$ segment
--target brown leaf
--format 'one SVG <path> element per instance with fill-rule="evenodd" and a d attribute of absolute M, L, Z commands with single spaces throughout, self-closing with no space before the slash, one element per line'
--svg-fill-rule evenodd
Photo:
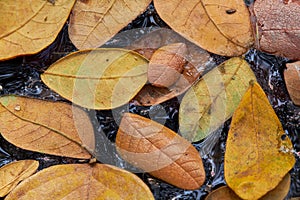
<path fill-rule="evenodd" d="M 154 0 L 154 4 L 160 17 L 174 30 L 189 40 L 203 48 L 213 53 L 228 56 L 237 56 L 246 52 L 253 42 L 252 32 L 250 22 L 249 12 L 244 2 L 239 0 L 229 0 L 225 1 L 213 0 L 191 0 L 187 1 L 175 0 Z"/>
<path fill-rule="evenodd" d="M 106 199 L 141 199 L 150 200 L 154 199 L 152 193 L 144 182 L 135 175 L 131 173 L 113 166 L 101 164 L 95 164 L 91 165 L 87 164 L 67 164 L 63 165 L 56 165 L 42 170 L 24 181 L 15 188 L 6 198 L 6 200 L 10 200 L 21 199 L 25 200 L 40 199 L 46 200 L 61 199 L 68 199 L 72 200 L 74 199 L 83 200 Z"/>
<path fill-rule="evenodd" d="M 19 161 L 13 162 L 6 165 L 0 168 L 0 175 L 1 179 L 0 180 L 0 197 L 7 195 L 10 191 L 14 189 L 18 183 L 30 176 L 38 169 L 39 163 L 38 161 L 32 160 L 21 160 Z"/>
<path fill-rule="evenodd" d="M 244 199 L 258 199 L 277 186 L 282 179 L 293 166 L 296 161 L 292 152 L 293 148 L 291 141 L 288 137 L 281 139 L 281 135 L 286 135 L 275 113 L 266 96 L 258 83 L 254 82 L 250 86 L 241 101 L 233 116 L 226 144 L 225 160 L 224 169 L 226 182 L 230 188 L 234 190 L 237 195 Z"/>
<path fill-rule="evenodd" d="M 5 139 L 11 143 L 19 147 L 27 150 L 56 155 L 84 159 L 88 159 L 92 156 L 84 149 L 86 148 L 93 152 L 95 145 L 93 127 L 88 116 L 83 110 L 65 103 L 44 101 L 36 99 L 12 96 L 4 96 L 0 98 L 0 132 Z M 81 141 L 80 137 L 84 137 Z"/>
<path fill-rule="evenodd" d="M 168 128 L 151 120 L 135 114 L 125 113 L 123 117 L 117 134 L 116 141 L 117 150 L 122 156 L 128 162 L 158 178 L 163 180 L 180 188 L 187 189 L 197 189 L 202 185 L 205 179 L 205 174 L 201 158 L 197 150 L 187 141 Z"/>
<path fill-rule="evenodd" d="M 300 106 L 300 61 L 292 63 L 287 63 L 286 65 L 287 69 L 284 72 L 284 77 L 287 88 L 290 96 L 294 104 Z"/>
<path fill-rule="evenodd" d="M 243 200 L 238 196 L 227 186 L 223 186 L 215 190 L 210 193 L 209 194 L 205 199 L 206 200 Z"/>
<path fill-rule="evenodd" d="M 299 33 L 300 25 L 299 15 L 300 11 L 300 3 L 298 0 L 294 1 L 272 0 L 256 0 L 254 4 L 253 12 L 256 17 L 257 22 L 256 23 L 258 44 L 257 48 L 263 51 L 292 59 L 299 60 L 300 58 L 300 31 Z"/>
<path fill-rule="evenodd" d="M 56 0 L 54 5 L 45 0 L 28 1 L 18 0 L 2 0 L 0 3 L 1 10 L 0 25 L 0 60 L 9 59 L 21 55 L 34 54 L 40 51 L 52 43 L 55 39 L 65 23 L 74 4 L 75 0 Z"/>
<path fill-rule="evenodd" d="M 121 0 L 123 1 L 115 0 L 89 0 L 87 1 L 77 1 L 72 11 L 72 16 L 71 14 L 70 21 L 69 32 L 70 38 L 74 45 L 79 49 L 95 48 L 100 46 L 120 31 L 124 27 L 134 19 L 146 9 L 149 4 L 150 4 L 151 0 L 141 0 L 137 1 L 133 0 Z"/>
<path fill-rule="evenodd" d="M 183 43 L 174 43 L 169 45 L 162 47 L 155 51 L 150 60 L 148 70 L 148 81 L 153 85 L 159 87 L 169 87 L 177 81 L 181 74 L 184 68 L 186 61 L 185 57 L 187 56 L 187 46 Z"/>

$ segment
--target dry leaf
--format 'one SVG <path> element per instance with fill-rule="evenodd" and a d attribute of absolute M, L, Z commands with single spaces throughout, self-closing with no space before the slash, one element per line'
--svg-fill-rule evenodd
<path fill-rule="evenodd" d="M 0 197 L 3 197 L 8 194 L 11 190 L 15 188 L 18 183 L 30 176 L 38 169 L 39 163 L 38 161 L 32 160 L 22 160 L 14 162 L 13 162 L 6 165 L 0 168 L 0 175 L 1 179 L 0 180 Z"/>
<path fill-rule="evenodd" d="M 0 60 L 12 58 L 21 55 L 34 54 L 42 50 L 53 42 L 65 23 L 74 4 L 75 0 L 56 0 L 54 5 L 45 0 L 26 1 L 20 0 L 1 0 L 0 5 L 1 9 L 0 26 Z"/>
<path fill-rule="evenodd" d="M 256 24 L 258 45 L 257 48 L 263 51 L 296 60 L 300 60 L 300 31 L 299 33 L 300 25 L 299 15 L 300 11 L 300 4 L 298 0 L 260 0 L 256 0 L 254 4 L 253 12 L 257 20 Z"/>
<path fill-rule="evenodd" d="M 226 144 L 225 161 L 224 168 L 226 181 L 229 187 L 235 191 L 242 199 L 257 199 L 261 197 L 271 190 L 275 188 L 286 174 L 293 166 L 295 162 L 294 156 L 291 152 L 293 147 L 291 142 L 288 136 L 281 140 L 281 136 L 286 135 L 275 113 L 266 96 L 258 83 L 254 82 L 250 86 L 241 101 L 233 116 Z"/>
<path fill-rule="evenodd" d="M 212 70 L 203 76 L 198 83 L 195 84 L 184 96 L 180 105 L 179 116 L 179 126 L 181 134 L 183 137 L 190 141 L 196 142 L 202 139 L 220 127 L 224 122 L 230 118 L 238 105 L 243 95 L 247 89 L 250 80 L 256 80 L 255 76 L 247 62 L 240 58 L 236 57 L 228 60 Z"/>
<path fill-rule="evenodd" d="M 177 96 L 181 94 L 187 90 L 199 77 L 202 72 L 208 68 L 211 64 L 209 60 L 210 57 L 208 53 L 202 49 L 191 43 L 173 31 L 169 29 L 162 28 L 153 31 L 140 38 L 139 40 L 133 42 L 129 48 L 139 52 L 141 54 L 150 58 L 155 49 L 174 43 L 182 43 L 186 44 L 188 55 L 184 58 L 187 60 L 188 64 L 184 66 L 182 74 L 176 83 L 168 88 L 163 88 L 157 87 L 150 85 L 145 85 L 142 89 L 134 98 L 139 105 L 148 106 L 161 103 Z"/>
<path fill-rule="evenodd" d="M 174 30 L 189 40 L 203 48 L 213 53 L 228 56 L 237 56 L 246 52 L 253 42 L 252 32 L 250 22 L 249 12 L 244 2 L 240 0 L 229 0 L 225 1 L 213 0 L 191 0 L 187 1 L 175 0 L 154 0 L 154 4 L 160 17 Z"/>
<path fill-rule="evenodd" d="M 88 159 L 92 156 L 84 149 L 86 148 L 93 152 L 95 146 L 93 127 L 87 114 L 83 110 L 65 103 L 59 102 L 52 102 L 22 97 L 10 96 L 0 97 L 0 132 L 5 139 L 11 143 L 19 147 L 27 150 L 56 155 L 84 159 Z M 87 137 L 82 140 L 87 143 L 83 143 L 80 137 Z"/>
<path fill-rule="evenodd" d="M 203 167 L 202 160 L 197 150 L 187 141 L 171 130 L 160 124 L 151 120 L 135 114 L 126 113 L 123 115 L 116 139 L 116 146 L 118 151 L 126 161 L 158 178 L 183 189 L 197 189 L 202 185 L 205 180 L 205 172 Z"/>
<path fill-rule="evenodd" d="M 141 0 L 137 1 L 133 0 L 104 0 L 89 0 L 87 1 L 77 1 L 72 11 L 72 16 L 71 14 L 70 21 L 69 32 L 70 38 L 74 45 L 79 49 L 95 48 L 100 46 L 116 34 L 123 28 L 127 25 L 146 9 L 149 4 L 150 4 L 151 0 Z"/>
<path fill-rule="evenodd" d="M 286 85 L 287 88 L 290 96 L 294 104 L 300 106 L 300 61 L 292 63 L 287 63 L 286 65 L 287 69 L 284 72 L 284 77 Z"/>
<path fill-rule="evenodd" d="M 226 186 L 223 186 L 215 190 L 210 193 L 209 194 L 205 199 L 206 200 L 243 200 L 233 192 L 230 188 Z"/>
<path fill-rule="evenodd" d="M 111 109 L 127 103 L 134 97 L 147 81 L 147 74 L 148 60 L 135 52 L 123 49 L 105 48 L 100 49 L 86 50 L 73 53 L 59 60 L 50 66 L 41 76 L 42 81 L 48 86 L 65 98 L 80 106 L 93 109 Z"/>
<path fill-rule="evenodd" d="M 94 200 L 95 199 L 142 199 L 149 200 L 154 199 L 152 193 L 142 180 L 141 180 L 135 175 L 131 173 L 113 166 L 101 164 L 95 164 L 91 165 L 87 164 L 67 164 L 63 165 L 56 165 L 42 170 L 24 181 L 15 188 L 6 198 L 6 200 L 11 200 L 20 199 L 27 200 L 41 199 L 45 200 L 62 199 Z"/>
<path fill-rule="evenodd" d="M 159 87 L 169 87 L 175 83 L 180 77 L 185 65 L 186 61 L 185 57 L 187 56 L 187 46 L 183 43 L 174 43 L 169 45 L 162 47 L 155 51 L 150 60 L 148 70 L 148 81 L 153 85 Z"/>

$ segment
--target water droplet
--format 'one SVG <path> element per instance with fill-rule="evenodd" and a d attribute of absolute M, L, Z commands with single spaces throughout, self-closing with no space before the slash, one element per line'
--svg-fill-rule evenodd
<path fill-rule="evenodd" d="M 14 109 L 17 111 L 20 111 L 21 110 L 21 106 L 20 105 L 16 105 Z"/>

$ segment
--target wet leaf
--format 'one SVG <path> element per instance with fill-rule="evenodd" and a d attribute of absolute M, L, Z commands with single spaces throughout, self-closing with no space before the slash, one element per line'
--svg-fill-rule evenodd
<path fill-rule="evenodd" d="M 49 87 L 65 98 L 80 106 L 93 109 L 111 109 L 127 103 L 134 97 L 147 81 L 147 74 L 148 60 L 135 52 L 123 49 L 116 49 L 112 48 L 108 49 L 102 48 L 103 49 L 85 50 L 73 53 L 59 60 L 50 66 L 41 76 L 42 81 Z"/>
<path fill-rule="evenodd" d="M 75 0 L 57 0 L 54 5 L 45 0 L 26 1 L 20 0 L 2 0 L 0 3 L 1 10 L 0 25 L 0 60 L 12 58 L 21 55 L 34 54 L 42 50 L 53 42 L 65 23 L 74 4 Z"/>
<path fill-rule="evenodd" d="M 294 104 L 300 106 L 300 61 L 292 63 L 287 63 L 286 65 L 287 69 L 284 72 L 284 77 L 287 88 L 290 96 Z"/>
<path fill-rule="evenodd" d="M 281 138 L 285 133 L 275 113 L 266 96 L 258 83 L 254 82 L 250 86 L 241 101 L 233 116 L 226 144 L 225 161 L 224 168 L 226 181 L 229 187 L 235 191 L 242 199 L 257 199 L 261 197 L 271 190 L 275 188 L 286 174 L 293 166 L 295 162 L 294 156 L 291 152 L 293 147 L 289 137 Z"/>
<path fill-rule="evenodd" d="M 299 33 L 300 25 L 299 15 L 300 11 L 300 4 L 298 0 L 294 1 L 286 0 L 287 1 L 277 0 L 256 0 L 254 4 L 253 12 L 256 17 L 257 38 L 258 42 L 257 48 L 263 51 L 296 60 L 300 60 L 300 31 Z"/>
<path fill-rule="evenodd" d="M 250 21 L 249 12 L 244 2 L 239 0 L 222 1 L 216 0 L 204 0 L 200 1 L 196 0 L 185 1 L 177 0 L 154 0 L 154 4 L 160 17 L 174 30 L 192 42 L 209 51 L 220 55 L 231 56 L 237 56 L 246 52 L 253 42 L 252 31 Z"/>
<path fill-rule="evenodd" d="M 27 150 L 56 155 L 84 159 L 88 159 L 92 156 L 84 149 L 86 148 L 93 152 L 95 142 L 93 128 L 88 116 L 83 110 L 65 103 L 59 102 L 52 102 L 22 97 L 10 96 L 0 97 L 0 132 L 5 139 L 16 146 Z M 82 141 L 80 137 L 83 137 Z"/>
<path fill-rule="evenodd" d="M 139 105 L 148 106 L 161 103 L 177 96 L 181 94 L 187 90 L 199 77 L 201 73 L 210 68 L 212 64 L 209 60 L 210 57 L 208 53 L 202 49 L 191 43 L 173 31 L 169 29 L 162 28 L 153 31 L 142 37 L 138 40 L 133 42 L 129 48 L 139 52 L 141 54 L 146 56 L 150 59 L 155 49 L 175 43 L 182 43 L 186 44 L 188 54 L 185 58 L 187 62 L 177 82 L 168 88 L 156 87 L 152 85 L 145 85 L 142 89 L 134 98 Z"/>
<path fill-rule="evenodd" d="M 78 49 L 95 48 L 100 46 L 116 34 L 123 28 L 126 26 L 147 8 L 151 1 L 152 0 L 141 0 L 137 1 L 133 0 L 104 0 L 106 1 L 98 0 L 89 0 L 85 1 L 77 1 L 72 11 L 72 16 L 71 14 L 70 21 L 69 32 L 70 38 L 73 43 Z"/>
<path fill-rule="evenodd" d="M 95 164 L 91 165 L 87 164 L 67 164 L 63 165 L 56 165 L 42 170 L 24 181 L 15 188 L 6 198 L 6 200 L 19 199 L 40 199 L 42 196 L 44 200 L 63 199 L 79 199 L 83 200 L 102 199 L 142 199 L 149 200 L 154 199 L 149 189 L 142 180 L 141 180 L 135 175 L 131 173 L 113 166 L 101 164 Z"/>
<path fill-rule="evenodd" d="M 0 197 L 3 197 L 8 194 L 11 190 L 15 188 L 18 183 L 30 176 L 38 169 L 39 163 L 38 161 L 30 160 L 22 160 L 14 162 L 13 162 L 6 165 L 0 168 L 0 178 L 1 176 L 0 183 Z"/>
<path fill-rule="evenodd" d="M 228 60 L 204 75 L 184 96 L 180 105 L 179 118 L 180 131 L 183 137 L 190 141 L 196 142 L 204 138 L 217 129 L 227 120 L 231 117 L 248 87 L 250 80 L 256 80 L 255 76 L 247 62 L 240 58 L 236 57 Z"/>
<path fill-rule="evenodd" d="M 138 115 L 129 113 L 124 113 L 116 138 L 116 145 L 118 151 L 126 161 L 158 178 L 183 189 L 198 189 L 203 183 L 205 179 L 205 174 L 201 158 L 197 150 L 187 141 L 171 130 L 162 125 L 147 118 L 142 117 Z"/>

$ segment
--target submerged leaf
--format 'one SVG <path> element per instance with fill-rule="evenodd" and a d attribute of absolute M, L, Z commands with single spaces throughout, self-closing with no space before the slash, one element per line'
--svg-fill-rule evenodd
<path fill-rule="evenodd" d="M 197 150 L 187 141 L 171 130 L 162 125 L 147 118 L 142 117 L 138 115 L 129 113 L 124 113 L 116 138 L 116 145 L 118 151 L 126 161 L 158 178 L 163 180 L 180 188 L 187 189 L 198 189 L 203 183 L 205 179 L 205 173 L 201 158 Z"/>
<path fill-rule="evenodd" d="M 1 176 L 0 183 L 0 197 L 7 195 L 10 191 L 14 189 L 19 182 L 25 179 L 30 176 L 38 169 L 39 163 L 38 161 L 32 160 L 22 160 L 14 162 L 13 162 L 6 165 L 0 168 L 0 178 Z"/>
<path fill-rule="evenodd" d="M 52 43 L 55 39 L 65 23 L 74 4 L 75 0 L 56 0 L 54 5 L 45 0 L 23 1 L 25 0 L 1 0 L 0 3 L 1 10 L 0 25 L 0 60 L 12 58 L 21 55 L 34 54 L 40 51 Z"/>
<path fill-rule="evenodd" d="M 105 48 L 90 50 L 85 50 L 73 53 L 59 60 L 50 66 L 41 76 L 42 81 L 48 86 L 65 98 L 80 106 L 92 109 L 111 109 L 127 103 L 134 97 L 147 81 L 147 74 L 148 60 L 135 52 L 123 49 Z"/>
<path fill-rule="evenodd" d="M 42 199 L 46 200 L 61 199 L 77 199 L 83 200 L 106 199 L 141 199 L 150 200 L 154 199 L 152 194 L 147 185 L 135 175 L 131 173 L 113 166 L 101 164 L 95 164 L 91 165 L 87 164 L 66 164 L 64 165 L 56 165 L 42 170 L 24 181 L 15 188 L 6 198 L 6 200 L 25 199 L 23 200 Z"/>
<path fill-rule="evenodd" d="M 237 56 L 246 52 L 253 42 L 252 31 L 250 23 L 250 19 L 249 12 L 244 2 L 240 0 L 229 0 L 225 1 L 215 0 L 191 0 L 187 1 L 177 0 L 154 0 L 154 4 L 160 17 L 174 30 L 189 40 L 203 48 L 209 51 L 220 55 L 231 56 Z"/>
<path fill-rule="evenodd" d="M 287 63 L 286 65 L 287 69 L 284 72 L 284 79 L 290 96 L 294 104 L 300 106 L 300 61 L 292 63 Z"/>
<path fill-rule="evenodd" d="M 271 190 L 275 188 L 286 174 L 293 166 L 295 162 L 294 156 L 291 152 L 293 148 L 290 139 L 287 137 L 281 138 L 285 133 L 275 113 L 266 96 L 258 83 L 254 82 L 250 86 L 241 101 L 233 116 L 226 144 L 225 161 L 224 169 L 226 182 L 231 189 L 243 199 L 257 199 L 261 197 Z"/>
<path fill-rule="evenodd" d="M 0 98 L 0 131 L 2 136 L 11 143 L 21 148 L 28 150 L 55 155 L 85 159 L 89 159 L 91 156 L 85 148 L 86 148 L 93 152 L 95 143 L 93 127 L 87 114 L 83 110 L 65 103 L 44 101 L 36 99 L 12 96 L 4 96 Z M 85 137 L 81 140 L 79 137 Z"/>
<path fill-rule="evenodd" d="M 87 1 L 77 1 L 72 11 L 72 14 L 70 18 L 69 32 L 70 38 L 74 45 L 79 49 L 95 48 L 100 46 L 116 34 L 123 28 L 127 25 L 146 9 L 149 4 L 150 4 L 151 0 L 120 0 L 89 0 Z"/>
<path fill-rule="evenodd" d="M 255 76 L 247 62 L 240 58 L 236 57 L 228 60 L 212 70 L 203 76 L 198 83 L 195 84 L 184 96 L 180 105 L 179 116 L 179 126 L 182 136 L 191 141 L 195 142 L 201 140 L 221 126 L 224 122 L 230 118 L 238 105 L 243 95 L 247 89 L 250 80 L 256 80 Z"/>

